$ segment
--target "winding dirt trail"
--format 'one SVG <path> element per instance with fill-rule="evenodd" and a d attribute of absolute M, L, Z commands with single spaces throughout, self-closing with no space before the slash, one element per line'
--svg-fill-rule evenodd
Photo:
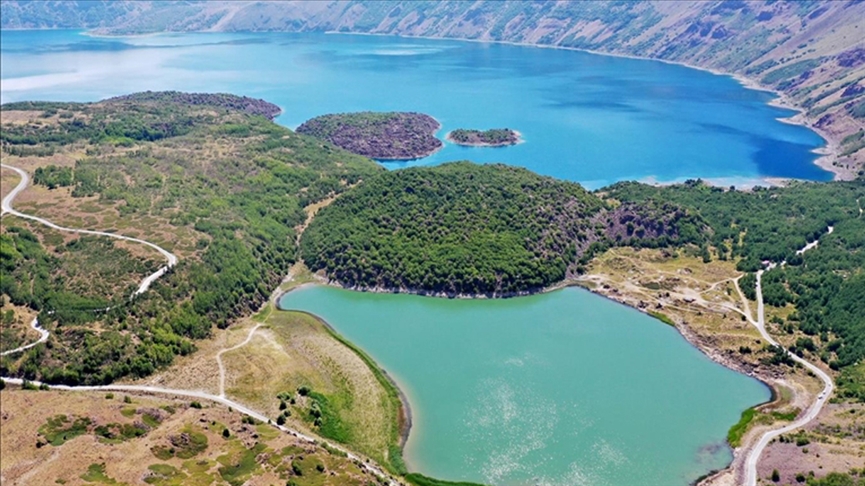
<path fill-rule="evenodd" d="M 248 344 L 251 340 L 253 336 L 262 324 L 258 323 L 252 328 L 244 341 L 230 348 L 225 348 L 219 351 L 216 356 L 216 360 L 219 368 L 219 396 L 225 399 L 225 368 L 221 357 L 224 353 L 238 349 Z"/>
<path fill-rule="evenodd" d="M 754 446 L 750 448 L 745 459 L 745 486 L 756 486 L 758 478 L 757 473 L 757 464 L 761 455 L 770 442 L 782 434 L 790 432 L 806 425 L 817 417 L 833 391 L 834 385 L 832 378 L 820 368 L 808 361 L 785 350 L 789 357 L 816 375 L 823 382 L 824 387 L 814 403 L 810 406 L 802 416 L 793 422 L 781 428 L 765 432 Z M 765 311 L 761 280 L 764 270 L 759 270 L 756 275 L 757 319 L 752 318 L 748 303 L 741 291 L 737 278 L 735 285 L 746 307 L 746 317 L 749 322 L 756 327 L 763 339 L 773 345 L 783 347 L 765 330 Z M 798 254 L 815 247 L 819 239 L 805 246 Z M 833 228 L 829 227 L 827 235 L 832 232 Z"/>
<path fill-rule="evenodd" d="M 35 330 L 40 333 L 40 338 L 36 341 L 26 345 L 0 353 L 0 356 L 4 356 L 13 354 L 21 352 L 26 350 L 46 341 L 47 341 L 50 333 L 39 325 L 38 318 L 34 318 L 31 324 L 31 328 Z"/>
<path fill-rule="evenodd" d="M 2 201 L 0 205 L 0 215 L 8 213 L 23 219 L 34 221 L 54 229 L 61 231 L 102 236 L 143 244 L 156 250 L 166 258 L 167 264 L 142 280 L 137 290 L 133 293 L 133 297 L 146 291 L 153 282 L 166 273 L 169 269 L 177 264 L 178 258 L 163 248 L 153 243 L 140 239 L 107 232 L 62 227 L 42 218 L 22 213 L 13 209 L 12 203 L 19 193 L 24 190 L 29 183 L 30 179 L 26 171 L 9 165 L 0 163 L 0 167 L 15 171 L 21 178 L 18 184 Z"/>
<path fill-rule="evenodd" d="M 116 391 L 177 396 L 211 401 L 237 410 L 260 421 L 271 423 L 270 419 L 263 414 L 225 397 L 225 370 L 221 358 L 221 354 L 247 345 L 261 324 L 259 323 L 249 333 L 243 342 L 231 348 L 221 350 L 217 355 L 220 373 L 219 396 L 193 390 L 174 389 L 150 386 L 128 385 L 83 386 L 45 385 L 52 389 L 70 391 Z M 24 219 L 35 221 L 52 228 L 61 231 L 104 236 L 144 244 L 159 251 L 167 260 L 167 265 L 145 278 L 132 297 L 147 291 L 150 285 L 178 262 L 177 256 L 153 243 L 139 239 L 106 232 L 62 227 L 42 218 L 22 213 L 13 209 L 12 204 L 16 196 L 25 189 L 30 179 L 25 170 L 5 164 L 0 164 L 1 167 L 15 171 L 21 178 L 19 183 L 2 201 L 0 215 L 8 213 Z M 333 448 L 341 451 L 361 468 L 376 476 L 386 485 L 400 485 L 381 469 L 359 456 L 336 444 L 329 444 Z M 34 319 L 30 325 L 41 334 L 39 341 L 14 349 L 3 352 L 3 356 L 24 351 L 46 341 L 50 332 L 39 326 L 38 320 Z M 310 443 L 318 443 L 317 439 L 286 427 L 270 423 L 277 429 Z M 1 377 L 8 384 L 23 385 L 23 380 L 16 378 Z M 42 386 L 42 382 L 32 381 L 33 386 Z"/>

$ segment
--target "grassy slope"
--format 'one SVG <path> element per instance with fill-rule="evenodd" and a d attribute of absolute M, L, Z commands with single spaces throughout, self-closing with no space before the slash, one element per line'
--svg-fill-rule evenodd
<path fill-rule="evenodd" d="M 382 381 L 379 368 L 361 351 L 336 334 L 317 318 L 301 312 L 272 311 L 263 321 L 265 325 L 246 346 L 222 355 L 230 379 L 225 393 L 274 417 L 280 415 L 278 393 L 289 392 L 297 403 L 288 405 L 292 422 L 327 438 L 345 444 L 385 465 L 395 472 L 404 472 L 399 449 L 399 422 L 400 404 L 397 390 L 386 380 Z M 321 426 L 314 426 L 310 410 L 313 400 L 300 396 L 296 391 L 304 386 L 309 388 L 325 412 Z"/>

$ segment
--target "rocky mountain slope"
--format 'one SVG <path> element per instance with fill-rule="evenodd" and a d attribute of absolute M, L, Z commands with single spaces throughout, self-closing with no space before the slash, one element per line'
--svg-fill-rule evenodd
<path fill-rule="evenodd" d="M 108 35 L 168 31 L 331 31 L 488 40 L 559 46 L 674 61 L 742 76 L 756 85 L 781 91 L 785 101 L 806 111 L 799 121 L 810 124 L 830 141 L 830 151 L 837 155 L 820 162 L 844 178 L 853 178 L 865 163 L 865 5 L 862 0 L 828 1 L 642 1 L 638 2 L 504 1 L 403 1 L 383 2 L 363 0 L 305 2 L 297 1 L 274 2 L 188 1 L 44 2 L 2 1 L 2 28 L 89 28 Z"/>

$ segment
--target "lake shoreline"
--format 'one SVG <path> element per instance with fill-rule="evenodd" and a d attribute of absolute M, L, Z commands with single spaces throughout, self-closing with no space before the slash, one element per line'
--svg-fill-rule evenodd
<path fill-rule="evenodd" d="M 764 86 L 756 80 L 739 73 L 733 73 L 714 68 L 692 64 L 685 62 L 621 53 L 607 52 L 580 48 L 523 42 L 471 39 L 448 37 L 420 36 L 360 32 L 323 31 L 324 34 L 388 37 L 407 39 L 421 39 L 439 41 L 469 42 L 485 44 L 496 44 L 573 51 L 605 56 L 647 61 L 652 61 L 694 69 L 717 75 L 730 77 L 747 89 L 771 93 L 775 98 L 766 103 L 771 106 L 797 112 L 789 117 L 776 118 L 781 122 L 805 127 L 824 139 L 824 145 L 811 151 L 818 156 L 812 163 L 833 175 L 833 180 L 854 180 L 857 176 L 857 170 L 834 165 L 840 156 L 841 136 L 836 136 L 817 126 L 817 120 L 806 115 L 805 109 L 795 103 L 784 93 L 779 90 Z M 174 33 L 170 31 L 138 34 L 108 34 L 96 32 L 97 29 L 81 30 L 80 35 L 98 38 L 131 38 L 146 37 Z M 434 151 L 429 154 L 412 159 L 374 159 L 385 162 L 413 161 L 436 153 Z M 17 30 L 76 30 L 74 29 L 13 29 Z M 207 31 L 183 31 L 183 33 L 207 33 Z M 775 178 L 771 176 L 764 176 L 767 181 Z M 248 33 L 253 34 L 258 32 L 250 31 Z"/>
<path fill-rule="evenodd" d="M 375 375 L 379 371 L 389 385 L 387 392 L 395 393 L 399 400 L 400 406 L 398 413 L 398 429 L 399 441 L 398 446 L 402 454 L 407 443 L 413 424 L 413 414 L 411 404 L 407 395 L 394 377 L 378 364 L 377 361 L 356 345 L 340 334 L 327 320 L 315 314 L 301 310 L 284 308 L 281 304 L 282 298 L 290 292 L 322 284 L 318 282 L 307 282 L 277 293 L 274 299 L 276 309 L 285 312 L 298 312 L 308 315 L 316 320 L 325 327 L 332 337 L 347 346 L 350 350 L 358 355 L 370 367 Z"/>
<path fill-rule="evenodd" d="M 768 388 L 771 397 L 765 402 L 754 404 L 751 408 L 760 409 L 778 402 L 780 398 L 779 379 L 757 372 L 745 362 L 736 360 L 713 348 L 709 342 L 701 337 L 685 323 L 677 323 L 673 326 L 681 338 L 711 361 L 737 373 L 753 378 Z M 524 297 L 549 293 L 571 287 L 576 287 L 626 308 L 640 312 L 666 326 L 670 326 L 648 311 L 627 301 L 621 293 L 605 294 L 588 285 L 586 281 L 575 279 L 567 279 L 537 291 L 522 293 L 512 297 Z M 486 295 L 471 295 L 461 294 L 457 297 L 449 297 L 445 295 L 435 295 L 409 291 L 397 292 L 380 287 L 373 289 L 360 289 L 343 286 L 337 282 L 329 281 L 320 276 L 315 276 L 315 281 L 307 282 L 280 293 L 277 298 L 277 302 L 285 295 L 294 290 L 318 286 L 322 286 L 358 292 L 405 294 L 427 297 L 470 299 L 489 299 Z M 734 448 L 725 439 L 724 443 L 732 453 L 732 459 L 725 467 L 712 470 L 690 483 L 697 486 L 711 486 L 713 480 L 732 471 L 736 476 L 743 466 L 741 460 L 752 445 L 749 434 L 743 441 L 742 446 Z M 403 430 L 400 448 L 404 451 L 411 429 L 412 409 L 407 396 L 396 381 L 384 370 L 379 368 L 398 392 L 409 419 L 408 427 Z M 327 327 L 331 333 L 339 336 L 336 330 L 324 319 L 310 312 L 288 309 L 277 304 L 278 309 L 285 311 L 300 312 L 313 316 Z"/>

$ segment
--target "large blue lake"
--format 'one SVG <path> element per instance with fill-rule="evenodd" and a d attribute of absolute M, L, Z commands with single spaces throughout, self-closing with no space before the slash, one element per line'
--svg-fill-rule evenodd
<path fill-rule="evenodd" d="M 578 181 L 592 189 L 623 179 L 669 181 L 700 177 L 723 183 L 743 183 L 767 176 L 827 180 L 832 175 L 814 165 L 812 150 L 825 142 L 809 129 L 780 122 L 776 119 L 792 115 L 791 111 L 768 106 L 772 94 L 745 89 L 732 78 L 659 62 L 625 59 L 564 50 L 481 43 L 326 34 L 189 34 L 97 39 L 75 31 L 0 31 L 0 73 L 2 102 L 38 99 L 88 101 L 144 90 L 176 90 L 237 93 L 267 99 L 285 109 L 277 121 L 293 129 L 308 118 L 326 113 L 365 110 L 398 110 L 427 112 L 442 122 L 441 139 L 450 129 L 509 127 L 523 132 L 526 143 L 506 148 L 467 148 L 451 145 L 426 159 L 403 163 L 388 163 L 389 167 L 432 164 L 459 159 L 520 165 L 542 174 Z"/>

